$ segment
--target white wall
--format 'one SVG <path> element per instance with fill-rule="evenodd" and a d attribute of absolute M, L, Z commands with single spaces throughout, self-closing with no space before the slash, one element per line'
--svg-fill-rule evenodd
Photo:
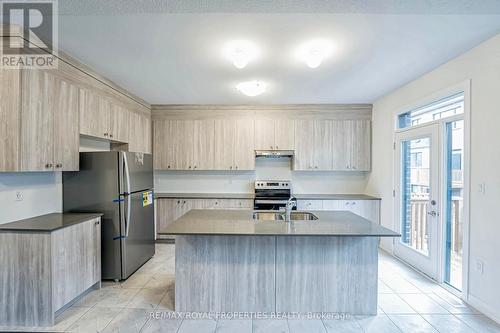
<path fill-rule="evenodd" d="M 62 199 L 61 172 L 40 173 L 0 173 L 0 224 L 54 212 L 62 212 Z M 22 198 L 21 202 L 16 200 L 16 192 L 20 191 Z"/>
<path fill-rule="evenodd" d="M 291 180 L 294 193 L 364 193 L 368 174 L 360 172 L 292 172 L 289 158 L 273 159 L 257 158 L 256 163 L 256 172 L 235 172 L 211 171 L 185 172 L 175 171 L 155 173 L 155 192 L 167 192 L 182 193 L 186 192 L 225 193 L 252 193 L 255 179 L 270 180 Z"/>
<path fill-rule="evenodd" d="M 500 290 L 498 286 L 500 279 L 500 252 L 499 248 L 500 226 L 499 210 L 500 204 L 500 52 L 500 34 L 484 43 L 375 102 L 373 109 L 373 169 L 367 185 L 367 193 L 382 197 L 381 221 L 383 225 L 393 228 L 392 185 L 394 172 L 393 168 L 392 151 L 394 115 L 402 107 L 466 80 L 471 79 L 471 165 L 470 222 L 470 254 L 469 301 L 479 309 L 500 322 Z M 477 259 L 484 261 L 484 272 L 482 275 L 476 268 Z M 381 245 L 391 251 L 392 243 L 386 241 Z M 485 193 L 479 193 L 479 186 L 483 182 L 486 187 Z"/>

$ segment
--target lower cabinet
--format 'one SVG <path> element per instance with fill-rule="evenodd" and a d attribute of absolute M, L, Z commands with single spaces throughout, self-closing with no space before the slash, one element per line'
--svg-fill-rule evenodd
<path fill-rule="evenodd" d="M 375 223 L 380 224 L 380 200 L 297 200 L 297 208 L 300 210 L 329 210 L 334 211 L 339 210 L 350 211 Z"/>
<path fill-rule="evenodd" d="M 179 198 L 158 198 L 156 201 L 156 212 L 157 234 L 165 234 L 166 227 L 192 209 L 253 209 L 253 199 L 201 199 Z"/>
<path fill-rule="evenodd" d="M 30 327 L 51 326 L 55 325 L 55 316 L 63 311 L 74 301 L 92 287 L 100 287 L 101 273 L 101 232 L 100 217 L 89 219 L 73 225 L 51 231 L 41 232 L 37 230 L 31 231 L 0 231 L 0 285 L 7 286 L 0 295 L 0 326 L 15 327 Z"/>
<path fill-rule="evenodd" d="M 57 311 L 72 300 L 101 280 L 101 233 L 100 218 L 98 218 L 69 227 L 57 230 L 53 233 L 51 242 L 52 250 L 53 297 L 53 309 Z"/>

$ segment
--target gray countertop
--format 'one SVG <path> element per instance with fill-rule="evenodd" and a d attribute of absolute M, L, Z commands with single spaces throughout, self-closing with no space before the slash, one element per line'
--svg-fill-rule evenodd
<path fill-rule="evenodd" d="M 212 199 L 254 199 L 254 193 L 176 193 L 160 192 L 156 192 L 155 194 L 157 198 L 182 198 L 205 199 L 203 198 Z M 294 194 L 292 195 L 298 199 L 307 200 L 380 200 L 380 198 L 375 197 L 363 194 Z"/>
<path fill-rule="evenodd" d="M 313 212 L 319 219 L 315 221 L 296 221 L 288 223 L 281 221 L 257 221 L 252 218 L 253 210 L 192 210 L 167 227 L 164 233 L 175 235 L 247 235 L 288 236 L 350 236 L 373 237 L 399 237 L 399 234 L 350 212 L 344 211 L 317 211 Z"/>
<path fill-rule="evenodd" d="M 254 193 L 176 193 L 156 192 L 155 194 L 157 198 L 189 198 L 198 199 L 196 198 L 205 199 L 254 199 Z"/>
<path fill-rule="evenodd" d="M 0 232 L 12 231 L 35 232 L 50 232 L 99 217 L 103 215 L 99 213 L 53 213 L 31 218 L 3 224 L 0 224 Z"/>

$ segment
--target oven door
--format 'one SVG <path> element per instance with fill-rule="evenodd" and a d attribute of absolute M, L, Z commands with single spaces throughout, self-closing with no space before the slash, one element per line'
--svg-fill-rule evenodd
<path fill-rule="evenodd" d="M 254 210 L 285 210 L 287 203 L 288 200 L 283 200 L 261 199 L 255 199 L 254 202 Z M 296 210 L 296 204 L 295 204 L 292 210 Z M 295 203 L 296 203 L 296 200 L 294 199 Z"/>

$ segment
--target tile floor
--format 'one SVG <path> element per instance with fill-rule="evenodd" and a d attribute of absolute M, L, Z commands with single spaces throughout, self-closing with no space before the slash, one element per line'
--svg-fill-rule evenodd
<path fill-rule="evenodd" d="M 379 315 L 366 317 L 361 316 L 344 320 L 327 319 L 306 320 L 292 319 L 218 320 L 202 319 L 194 320 L 182 319 L 151 318 L 151 312 L 165 314 L 173 310 L 174 288 L 174 244 L 157 244 L 156 255 L 124 283 L 104 282 L 101 290 L 92 291 L 57 318 L 56 326 L 38 331 L 65 332 L 127 332 L 224 333 L 273 332 L 296 333 L 319 332 L 323 333 L 342 332 L 447 332 L 500 332 L 500 326 L 465 305 L 457 298 L 433 282 L 383 252 L 380 253 L 379 284 Z"/>

